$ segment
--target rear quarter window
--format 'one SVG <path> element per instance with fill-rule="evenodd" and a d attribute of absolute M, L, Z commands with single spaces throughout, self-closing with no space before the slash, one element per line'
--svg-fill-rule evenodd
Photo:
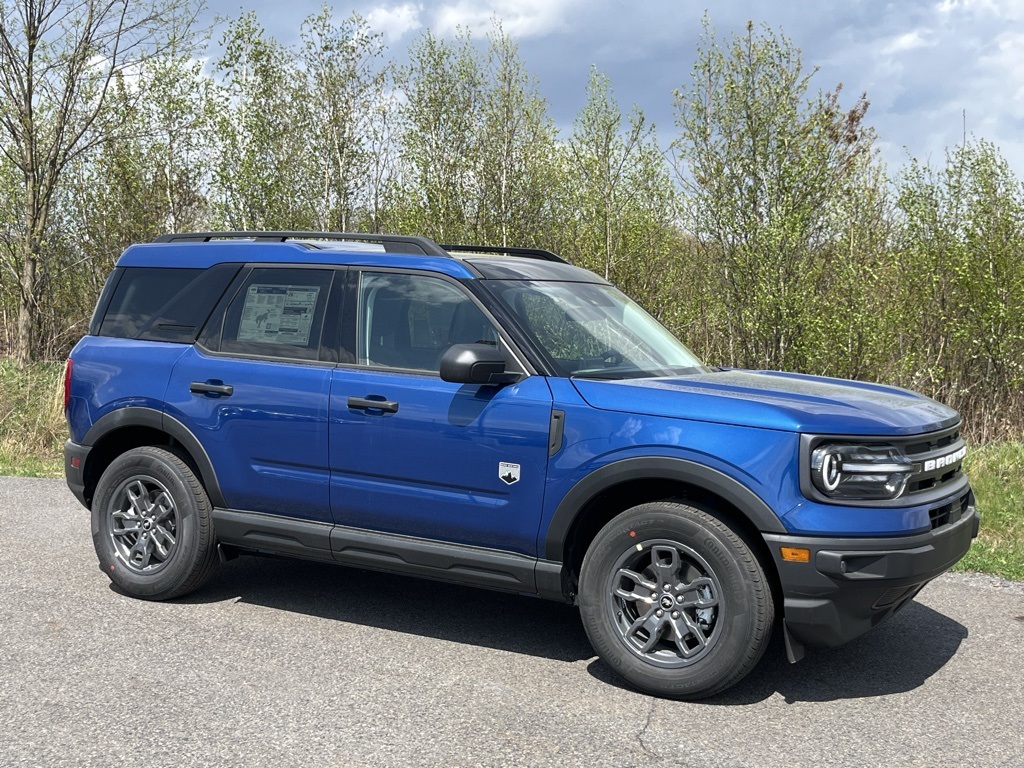
<path fill-rule="evenodd" d="M 134 267 L 124 268 L 111 297 L 98 331 L 100 336 L 189 343 L 193 342 L 202 326 L 239 268 L 238 264 L 222 264 L 206 269 L 185 269 L 154 267 Z"/>

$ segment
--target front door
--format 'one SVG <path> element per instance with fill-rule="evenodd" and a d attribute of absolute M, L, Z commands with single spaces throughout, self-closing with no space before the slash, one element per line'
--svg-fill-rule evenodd
<path fill-rule="evenodd" d="M 331 386 L 330 427 L 331 506 L 336 524 L 536 555 L 536 539 L 541 514 L 547 466 L 552 397 L 545 378 L 532 375 L 515 384 L 500 386 L 462 385 L 442 381 L 438 374 L 440 357 L 451 344 L 481 342 L 507 347 L 490 320 L 459 284 L 439 276 L 410 273 L 365 271 L 358 276 L 354 289 L 357 311 L 354 363 L 335 369 Z"/>

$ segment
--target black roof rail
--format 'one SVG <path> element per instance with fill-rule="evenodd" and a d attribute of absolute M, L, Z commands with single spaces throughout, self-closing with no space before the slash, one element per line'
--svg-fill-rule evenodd
<path fill-rule="evenodd" d="M 167 234 L 156 237 L 154 243 L 191 242 L 208 242 L 212 240 L 243 239 L 271 242 L 284 242 L 288 240 L 323 240 L 380 243 L 388 253 L 437 256 L 448 257 L 448 253 L 432 240 L 424 237 L 387 234 L 287 231 L 229 231 L 225 232 L 196 232 Z"/>
<path fill-rule="evenodd" d="M 449 252 L 461 252 L 491 254 L 499 254 L 562 263 L 568 263 L 556 254 L 547 250 L 534 248 L 516 247 L 486 246 L 454 244 L 443 244 L 439 246 Z"/>

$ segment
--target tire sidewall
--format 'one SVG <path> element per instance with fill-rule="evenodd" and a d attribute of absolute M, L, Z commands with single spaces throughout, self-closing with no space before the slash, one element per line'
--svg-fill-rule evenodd
<path fill-rule="evenodd" d="M 715 689 L 732 676 L 745 655 L 754 631 L 755 613 L 754 596 L 723 525 L 705 512 L 682 505 L 675 505 L 680 513 L 667 512 L 664 504 L 647 504 L 635 508 L 617 517 L 598 534 L 587 553 L 582 567 L 578 603 L 588 636 L 597 653 L 618 674 L 643 691 L 665 696 L 690 697 Z M 685 545 L 700 555 L 712 569 L 720 588 L 718 637 L 705 656 L 689 665 L 677 668 L 658 667 L 644 661 L 628 648 L 609 610 L 606 593 L 613 577 L 611 570 L 622 555 L 638 543 L 654 539 L 668 539 Z"/>
<path fill-rule="evenodd" d="M 98 483 L 91 510 L 92 534 L 101 569 L 117 587 L 131 596 L 147 599 L 162 599 L 172 595 L 186 582 L 203 553 L 203 545 L 200 541 L 200 514 L 208 513 L 208 506 L 192 492 L 188 479 L 174 462 L 174 455 L 160 449 L 137 449 L 121 455 L 109 465 Z M 110 507 L 115 495 L 126 481 L 133 478 L 150 478 L 161 484 L 171 496 L 177 515 L 176 543 L 173 552 L 163 566 L 151 573 L 140 573 L 128 567 L 117 552 L 110 538 Z"/>

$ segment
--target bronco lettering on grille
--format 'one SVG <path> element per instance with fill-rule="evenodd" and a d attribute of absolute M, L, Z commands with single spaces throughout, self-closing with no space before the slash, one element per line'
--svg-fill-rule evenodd
<path fill-rule="evenodd" d="M 967 448 L 963 447 L 952 453 L 933 459 L 925 460 L 922 470 L 926 472 L 953 465 L 962 460 L 966 456 Z"/>

